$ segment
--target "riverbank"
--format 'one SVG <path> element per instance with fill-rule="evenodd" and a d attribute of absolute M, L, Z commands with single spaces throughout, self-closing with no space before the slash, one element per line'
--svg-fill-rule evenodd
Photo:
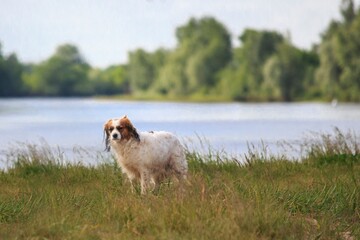
<path fill-rule="evenodd" d="M 187 156 L 189 164 L 189 182 L 185 187 L 185 191 L 180 191 L 175 184 L 167 183 L 163 185 L 158 195 L 150 194 L 142 196 L 138 193 L 132 193 L 128 183 L 118 167 L 112 159 L 104 159 L 102 164 L 95 166 L 88 166 L 78 163 L 67 164 L 55 153 L 42 147 L 30 146 L 10 156 L 13 162 L 9 169 L 0 171 L 0 239 L 29 238 L 74 239 L 276 239 L 358 239 L 360 235 L 360 151 L 356 136 L 338 132 L 335 136 L 323 135 L 313 141 L 304 143 L 304 155 L 297 161 L 289 161 L 286 156 L 271 156 L 262 150 L 250 149 L 244 156 L 245 162 L 227 158 L 215 152 L 204 155 L 188 151 Z"/>
<path fill-rule="evenodd" d="M 177 102 L 182 103 L 180 102 L 195 103 L 227 103 L 236 102 L 228 96 L 211 95 L 199 94 L 188 95 L 186 96 L 164 95 L 152 93 L 142 92 L 131 94 L 125 94 L 109 96 L 96 96 L 93 98 L 100 100 L 108 100 L 131 101 L 138 101 L 161 102 Z"/>
<path fill-rule="evenodd" d="M 98 100 L 108 100 L 131 101 L 136 101 L 159 102 L 198 103 L 243 103 L 247 104 L 266 103 L 328 103 L 334 107 L 338 104 L 338 100 L 334 99 L 330 102 L 325 99 L 318 98 L 308 99 L 300 99 L 289 102 L 277 100 L 266 100 L 259 98 L 254 98 L 250 100 L 234 100 L 229 96 L 225 95 L 196 93 L 196 94 L 180 96 L 172 95 L 163 95 L 154 93 L 142 92 L 131 94 L 125 94 L 106 96 L 99 95 L 91 97 Z M 355 102 L 342 102 L 345 103 L 357 103 Z"/>

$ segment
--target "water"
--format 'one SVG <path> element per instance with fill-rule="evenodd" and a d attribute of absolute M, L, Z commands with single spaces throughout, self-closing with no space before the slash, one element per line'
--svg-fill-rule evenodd
<path fill-rule="evenodd" d="M 103 125 L 107 119 L 127 115 L 139 131 L 158 130 L 171 131 L 180 137 L 185 144 L 199 147 L 199 137 L 206 140 L 215 150 L 222 150 L 231 154 L 243 154 L 247 149 L 247 143 L 257 144 L 262 141 L 272 148 L 280 141 L 294 142 L 301 139 L 312 131 L 332 133 L 334 126 L 347 133 L 348 129 L 360 134 L 360 104 L 340 104 L 334 108 L 331 104 L 313 103 L 187 103 L 153 102 L 113 101 L 89 99 L 32 99 L 0 99 L 0 152 L 4 152 L 11 146 L 15 145 L 19 142 L 34 143 L 44 140 L 52 147 L 58 146 L 66 151 L 70 151 L 76 146 L 93 151 L 100 151 L 104 150 L 103 135 Z"/>

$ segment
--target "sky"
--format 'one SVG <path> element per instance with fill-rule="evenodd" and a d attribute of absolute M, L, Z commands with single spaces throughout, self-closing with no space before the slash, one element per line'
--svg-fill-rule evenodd
<path fill-rule="evenodd" d="M 128 52 L 140 48 L 149 51 L 153 51 L 161 47 L 172 49 L 176 47 L 176 41 L 175 32 L 176 28 L 187 23 L 191 17 L 199 18 L 206 16 L 212 16 L 225 25 L 232 36 L 234 46 L 239 46 L 238 36 L 247 28 L 262 30 L 274 30 L 284 34 L 290 33 L 293 44 L 299 48 L 310 49 L 312 45 L 320 41 L 320 35 L 326 28 L 332 19 L 340 19 L 339 7 L 342 0 L 205 0 L 42 0 L 0 0 L 0 40 L 2 47 L 2 51 L 5 55 L 15 52 L 21 62 L 38 63 L 50 57 L 58 46 L 65 43 L 73 44 L 78 47 L 87 62 L 93 66 L 103 68 L 115 64 L 127 63 Z M 355 0 L 358 7 L 360 0 Z"/>

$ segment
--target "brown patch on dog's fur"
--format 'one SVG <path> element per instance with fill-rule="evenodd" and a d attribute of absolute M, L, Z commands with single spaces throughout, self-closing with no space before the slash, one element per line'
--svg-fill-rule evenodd
<path fill-rule="evenodd" d="M 140 141 L 139 134 L 138 134 L 136 129 L 131 122 L 127 117 L 128 116 L 124 116 L 124 117 L 120 119 L 120 132 L 123 140 L 124 139 L 128 140 L 132 137 L 136 139 L 138 141 Z"/>

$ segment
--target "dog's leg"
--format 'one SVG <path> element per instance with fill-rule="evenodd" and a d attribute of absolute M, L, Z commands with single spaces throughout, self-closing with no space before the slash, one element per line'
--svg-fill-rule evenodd
<path fill-rule="evenodd" d="M 134 179 L 130 178 L 129 179 L 131 187 L 131 192 L 133 193 L 137 192 L 135 190 L 134 182 Z"/>
<path fill-rule="evenodd" d="M 144 171 L 141 174 L 141 194 L 146 194 L 149 182 L 149 176 L 148 172 Z"/>
<path fill-rule="evenodd" d="M 182 150 L 180 148 L 179 152 L 181 152 L 179 154 L 175 154 L 171 156 L 170 161 L 172 163 L 172 167 L 173 173 L 178 181 L 181 188 L 183 188 L 183 184 L 186 182 L 189 182 L 187 181 L 187 177 L 188 165 L 185 156 Z"/>
<path fill-rule="evenodd" d="M 157 195 L 159 193 L 160 187 L 160 183 L 158 179 L 155 179 L 154 183 L 154 187 L 152 191 L 152 192 Z"/>

